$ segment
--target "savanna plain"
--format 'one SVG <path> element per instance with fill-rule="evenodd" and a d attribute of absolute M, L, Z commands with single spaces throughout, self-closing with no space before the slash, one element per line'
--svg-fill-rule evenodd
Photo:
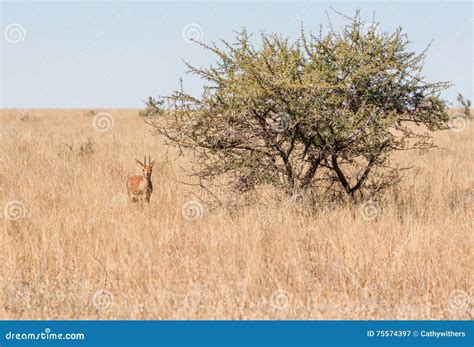
<path fill-rule="evenodd" d="M 256 192 L 251 205 L 210 208 L 185 180 L 186 157 L 177 157 L 138 115 L 138 110 L 2 110 L 0 120 L 0 244 L 1 319 L 472 319 L 474 314 L 473 252 L 474 190 L 473 126 L 466 123 L 461 131 L 446 130 L 435 135 L 436 148 L 426 153 L 406 152 L 397 155 L 396 160 L 413 168 L 404 172 L 400 185 L 386 193 L 382 200 L 356 205 L 340 204 L 308 206 L 281 196 L 268 187 Z M 150 203 L 141 206 L 127 202 L 125 183 L 128 176 L 140 173 L 134 158 L 142 160 L 145 154 L 156 160 L 152 178 L 154 190 Z M 94 119 L 101 111 L 110 115 L 107 124 L 95 124 Z"/>

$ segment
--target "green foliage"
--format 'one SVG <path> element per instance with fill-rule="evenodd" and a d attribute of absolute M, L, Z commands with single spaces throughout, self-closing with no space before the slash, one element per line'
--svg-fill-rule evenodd
<path fill-rule="evenodd" d="M 217 62 L 209 68 L 198 68 L 188 64 L 189 71 L 207 82 L 201 98 L 196 98 L 184 92 L 182 88 L 164 99 L 171 114 L 166 126 L 156 122 L 152 123 L 158 133 L 165 137 L 169 144 L 191 152 L 195 163 L 194 174 L 201 180 L 223 179 L 234 189 L 242 192 L 251 190 L 264 183 L 283 188 L 289 194 L 298 194 L 302 191 L 310 190 L 333 196 L 346 195 L 353 199 L 357 194 L 373 195 L 397 180 L 399 169 L 389 163 L 393 151 L 432 147 L 430 132 L 446 128 L 449 118 L 439 94 L 449 83 L 427 83 L 421 73 L 426 51 L 416 54 L 410 50 L 408 40 L 400 28 L 392 33 L 379 32 L 378 23 L 366 24 L 358 13 L 338 33 L 331 28 L 326 33 L 321 29 L 319 35 L 308 34 L 302 30 L 300 38 L 294 42 L 278 34 L 261 34 L 261 45 L 257 48 L 251 42 L 251 36 L 244 30 L 236 35 L 234 44 L 223 41 L 211 44 L 197 43 L 216 54 Z"/>

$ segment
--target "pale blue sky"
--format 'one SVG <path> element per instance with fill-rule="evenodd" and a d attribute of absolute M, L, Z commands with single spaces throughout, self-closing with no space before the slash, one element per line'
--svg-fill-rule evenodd
<path fill-rule="evenodd" d="M 0 108 L 25 107 L 90 108 L 109 107 L 122 108 L 143 106 L 142 100 L 150 96 L 169 94 L 178 87 L 180 77 L 184 76 L 185 88 L 193 94 L 200 94 L 201 82 L 194 77 L 185 75 L 184 59 L 198 66 L 206 66 L 214 62 L 214 56 L 182 38 L 183 28 L 188 28 L 208 42 L 222 38 L 231 41 L 234 31 L 246 27 L 249 32 L 279 32 L 296 39 L 302 21 L 307 31 L 317 31 L 320 24 L 327 25 L 326 11 L 330 12 L 335 26 L 340 25 L 341 19 L 329 10 L 330 5 L 342 12 L 352 14 L 357 7 L 361 9 L 363 16 L 370 20 L 374 10 L 383 30 L 389 31 L 401 25 L 413 43 L 413 49 L 419 52 L 433 40 L 425 66 L 425 76 L 432 81 L 452 81 L 456 85 L 442 96 L 453 102 L 458 91 L 473 99 L 472 73 L 473 69 L 473 2 L 430 1 L 418 2 L 398 1 L 368 2 L 348 1 L 326 2 L 318 1 L 300 2 L 268 1 L 211 2 L 207 1 L 191 2 L 129 1 L 112 2 L 70 1 L 2 1 L 0 10 L 1 44 L 1 91 Z"/>

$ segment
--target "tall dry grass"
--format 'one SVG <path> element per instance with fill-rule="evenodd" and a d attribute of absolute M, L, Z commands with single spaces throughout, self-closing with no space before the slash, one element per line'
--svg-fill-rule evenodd
<path fill-rule="evenodd" d="M 270 189 L 262 191 L 255 205 L 238 209 L 203 209 L 201 217 L 197 198 L 187 195 L 188 186 L 178 183 L 183 179 L 179 164 L 137 115 L 137 110 L 107 110 L 114 118 L 114 129 L 101 133 L 92 127 L 93 115 L 86 110 L 36 110 L 20 118 L 21 110 L 3 110 L 0 119 L 0 198 L 2 217 L 0 228 L 1 294 L 0 319 L 436 319 L 468 319 L 473 317 L 473 223 L 474 187 L 472 126 L 462 132 L 446 131 L 435 136 L 439 148 L 423 156 L 416 152 L 400 154 L 399 159 L 416 167 L 405 174 L 400 190 L 391 193 L 380 205 L 320 207 L 315 213 L 309 213 L 298 204 L 281 201 Z M 149 154 L 158 161 L 153 175 L 154 191 L 150 205 L 142 209 L 128 204 L 125 195 L 126 176 L 139 172 L 133 158 Z M 198 215 L 186 215 L 188 206 Z"/>

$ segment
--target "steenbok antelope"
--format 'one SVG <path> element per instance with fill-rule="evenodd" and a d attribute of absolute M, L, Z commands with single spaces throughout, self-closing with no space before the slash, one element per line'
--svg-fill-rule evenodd
<path fill-rule="evenodd" d="M 149 203 L 153 188 L 151 180 L 152 171 L 155 161 L 156 160 L 150 161 L 150 156 L 148 157 L 148 165 L 146 164 L 146 155 L 143 163 L 136 159 L 135 160 L 137 164 L 141 167 L 143 171 L 143 175 L 132 176 L 128 178 L 126 186 L 127 186 L 127 192 L 130 202 L 136 202 L 139 200 L 141 205 L 143 205 L 143 197 Z"/>

